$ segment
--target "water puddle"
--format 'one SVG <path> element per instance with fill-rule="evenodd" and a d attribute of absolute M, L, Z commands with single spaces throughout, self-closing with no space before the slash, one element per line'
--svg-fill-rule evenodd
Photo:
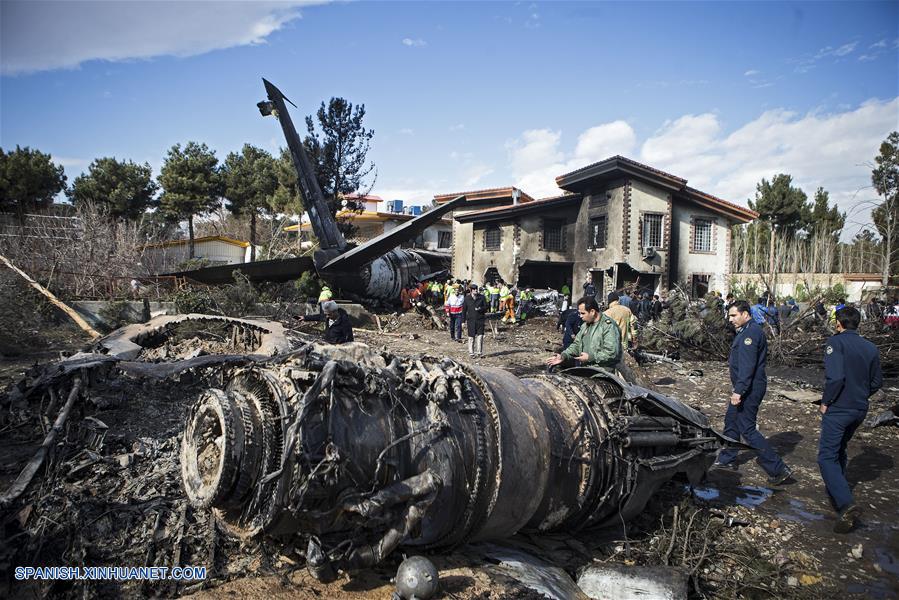
<path fill-rule="evenodd" d="M 770 498 L 773 494 L 773 490 L 765 487 L 757 486 L 740 486 L 732 490 L 723 490 L 710 486 L 692 487 L 692 493 L 697 497 L 706 501 L 718 501 L 725 504 L 735 504 L 750 508 L 759 506 Z"/>
<path fill-rule="evenodd" d="M 874 548 L 877 562 L 884 571 L 894 575 L 899 576 L 899 565 L 891 552 L 885 548 L 881 547 Z"/>
<path fill-rule="evenodd" d="M 821 514 L 810 512 L 805 509 L 805 505 L 802 501 L 795 499 L 790 499 L 789 502 L 790 508 L 790 512 L 786 513 L 778 513 L 778 517 L 784 520 L 794 522 L 807 522 L 824 520 L 825 516 Z"/>

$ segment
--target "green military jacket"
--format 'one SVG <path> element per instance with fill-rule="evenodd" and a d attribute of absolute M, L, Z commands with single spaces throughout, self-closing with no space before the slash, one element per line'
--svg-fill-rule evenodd
<path fill-rule="evenodd" d="M 581 353 L 586 352 L 589 358 L 586 364 L 604 367 L 614 367 L 620 362 L 622 355 L 622 347 L 620 337 L 620 331 L 614 320 L 604 314 L 600 314 L 599 318 L 591 325 L 583 324 L 570 345 L 562 353 L 563 358 L 569 360 L 576 359 Z"/>

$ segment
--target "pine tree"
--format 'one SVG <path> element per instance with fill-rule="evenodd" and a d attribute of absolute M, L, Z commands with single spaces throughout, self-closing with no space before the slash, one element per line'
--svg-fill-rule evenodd
<path fill-rule="evenodd" d="M 22 148 L 17 145 L 15 150 L 7 153 L 0 147 L 0 212 L 13 212 L 17 214 L 19 221 L 23 223 L 25 212 L 44 209 L 53 204 L 54 197 L 65 188 L 66 178 L 63 167 L 53 163 L 50 156 L 37 150 L 32 150 L 28 147 Z"/>
<path fill-rule="evenodd" d="M 87 203 L 91 203 L 108 208 L 108 214 L 115 219 L 123 218 L 133 220 L 139 219 L 148 209 L 158 205 L 154 197 L 158 187 L 153 180 L 149 164 L 138 165 L 130 161 L 119 162 L 114 158 L 100 158 L 93 161 L 88 169 L 88 173 L 78 176 L 68 192 L 68 196 L 76 206 Z"/>
<path fill-rule="evenodd" d="M 255 261 L 257 240 L 256 229 L 257 216 L 261 213 L 273 214 L 273 199 L 278 183 L 275 161 L 269 153 L 246 143 L 240 154 L 230 153 L 226 158 L 222 167 L 224 190 L 228 210 L 237 215 L 250 215 L 250 225 L 251 262 Z"/>
<path fill-rule="evenodd" d="M 161 210 L 169 219 L 184 219 L 188 220 L 189 240 L 189 258 L 194 258 L 194 217 L 207 211 L 219 200 L 222 190 L 222 184 L 215 153 L 205 145 L 190 141 L 182 148 L 178 143 L 169 150 L 158 179 L 163 191 L 160 201 Z"/>

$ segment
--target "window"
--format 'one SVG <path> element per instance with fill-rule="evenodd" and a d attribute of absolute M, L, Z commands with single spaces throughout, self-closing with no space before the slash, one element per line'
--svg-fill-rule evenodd
<path fill-rule="evenodd" d="M 485 250 L 500 250 L 501 246 L 501 231 L 499 227 L 490 227 L 485 230 L 484 235 Z"/>
<path fill-rule="evenodd" d="M 601 216 L 590 219 L 590 228 L 589 247 L 594 249 L 605 248 L 606 244 L 607 220 L 607 216 Z"/>
<path fill-rule="evenodd" d="M 708 293 L 710 284 L 710 274 L 693 274 L 691 280 L 691 291 L 693 298 L 703 298 Z"/>
<path fill-rule="evenodd" d="M 712 252 L 712 221 L 709 219 L 694 219 L 693 246 L 693 252 Z"/>
<path fill-rule="evenodd" d="M 543 245 L 545 250 L 552 251 L 564 251 L 563 229 L 565 221 L 545 219 L 543 226 Z"/>
<path fill-rule="evenodd" d="M 438 231 L 438 242 L 437 247 L 441 249 L 447 248 L 451 248 L 452 238 L 452 233 L 448 231 Z"/>
<path fill-rule="evenodd" d="M 662 232 L 663 214 L 645 214 L 643 224 L 643 234 L 642 247 L 662 247 Z"/>

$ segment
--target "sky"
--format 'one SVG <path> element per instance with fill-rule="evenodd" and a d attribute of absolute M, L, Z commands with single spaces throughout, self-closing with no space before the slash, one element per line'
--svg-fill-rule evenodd
<path fill-rule="evenodd" d="M 206 143 L 221 158 L 249 143 L 276 153 L 285 143 L 275 120 L 261 118 L 255 104 L 264 98 L 262 76 L 276 84 L 299 108 L 291 110 L 295 124 L 335 95 L 366 107 L 365 124 L 375 131 L 369 156 L 378 169 L 372 194 L 428 205 L 433 195 L 514 185 L 536 198 L 557 194 L 554 177 L 618 153 L 687 179 L 693 187 L 743 205 L 754 196 L 757 182 L 784 171 L 811 197 L 820 185 L 850 216 L 844 239 L 866 225 L 875 196 L 869 176 L 880 143 L 899 126 L 899 2 L 289 2 L 0 0 L 0 147 L 28 146 L 51 154 L 72 181 L 96 158 L 108 156 L 150 164 L 156 175 L 170 146 L 192 140 Z"/>

